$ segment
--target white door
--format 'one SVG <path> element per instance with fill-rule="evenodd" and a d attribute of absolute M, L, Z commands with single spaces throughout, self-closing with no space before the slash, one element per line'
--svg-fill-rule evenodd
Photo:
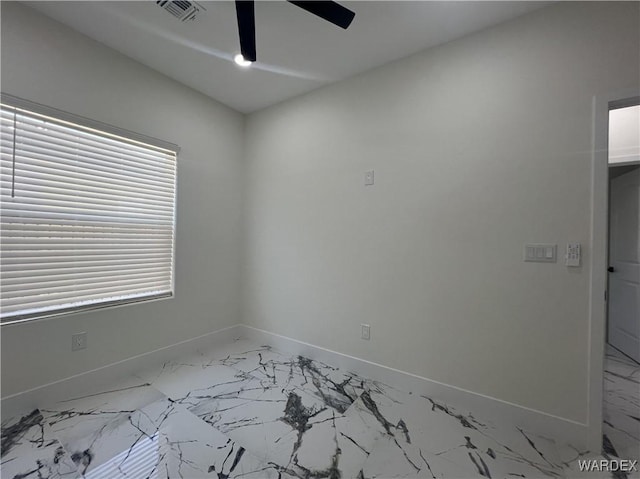
<path fill-rule="evenodd" d="M 610 210 L 609 275 L 608 332 L 608 343 L 640 363 L 640 170 L 637 169 L 613 179 L 611 183 Z"/>

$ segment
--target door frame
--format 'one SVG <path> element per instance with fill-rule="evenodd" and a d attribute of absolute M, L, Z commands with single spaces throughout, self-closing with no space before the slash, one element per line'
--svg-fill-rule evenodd
<path fill-rule="evenodd" d="M 589 311 L 588 400 L 588 446 L 591 451 L 600 453 L 602 446 L 602 430 L 605 344 L 606 334 L 607 303 L 605 297 L 607 293 L 608 283 L 607 267 L 608 263 L 609 180 L 608 161 L 609 110 L 613 109 L 640 104 L 640 88 L 631 88 L 593 97 L 592 165 L 591 178 L 591 220 L 590 237 L 591 241 Z"/>

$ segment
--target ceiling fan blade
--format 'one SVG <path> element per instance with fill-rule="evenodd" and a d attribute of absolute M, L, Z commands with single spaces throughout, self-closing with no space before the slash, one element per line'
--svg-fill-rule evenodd
<path fill-rule="evenodd" d="M 256 58 L 255 18 L 254 0 L 235 0 L 241 53 L 245 60 L 255 62 Z"/>
<path fill-rule="evenodd" d="M 344 29 L 347 29 L 351 23 L 355 15 L 354 12 L 333 1 L 305 1 L 287 0 L 291 3 L 305 10 L 330 22 Z"/>

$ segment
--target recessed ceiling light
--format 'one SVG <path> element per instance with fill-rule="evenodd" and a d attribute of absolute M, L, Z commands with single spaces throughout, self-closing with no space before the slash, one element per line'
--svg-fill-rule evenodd
<path fill-rule="evenodd" d="M 253 62 L 244 59 L 243 55 L 239 53 L 240 54 L 235 55 L 234 60 L 236 64 L 242 67 L 249 67 L 252 63 Z"/>

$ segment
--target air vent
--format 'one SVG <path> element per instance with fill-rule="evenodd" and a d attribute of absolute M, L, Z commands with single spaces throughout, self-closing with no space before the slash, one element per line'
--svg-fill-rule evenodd
<path fill-rule="evenodd" d="M 195 2 L 186 0 L 157 0 L 156 3 L 158 5 L 174 16 L 182 21 L 193 20 L 200 11 L 205 9 L 202 6 Z"/>

